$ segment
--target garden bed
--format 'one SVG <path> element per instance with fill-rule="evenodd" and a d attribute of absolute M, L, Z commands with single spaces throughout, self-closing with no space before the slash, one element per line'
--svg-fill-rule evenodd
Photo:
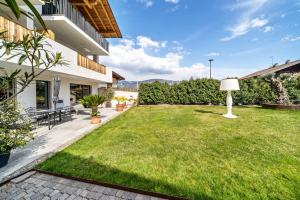
<path fill-rule="evenodd" d="M 288 110 L 300 110 L 300 104 L 285 105 L 281 104 L 262 104 L 263 109 L 264 108 L 273 109 Z"/>

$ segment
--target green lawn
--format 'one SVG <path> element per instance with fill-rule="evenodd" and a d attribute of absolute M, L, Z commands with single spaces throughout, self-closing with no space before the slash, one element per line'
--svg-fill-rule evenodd
<path fill-rule="evenodd" d="M 134 108 L 101 127 L 40 165 L 41 169 L 53 172 L 127 186 L 135 188 L 197 199 L 300 199 L 300 112 L 268 110 L 260 108 L 234 107 L 234 113 L 241 117 L 231 120 L 223 118 L 220 114 L 225 112 L 226 107 L 208 106 L 149 106 Z"/>

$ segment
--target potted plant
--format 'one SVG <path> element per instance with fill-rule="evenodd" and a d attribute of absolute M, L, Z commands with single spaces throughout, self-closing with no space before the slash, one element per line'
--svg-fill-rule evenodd
<path fill-rule="evenodd" d="M 92 109 L 91 114 L 91 122 L 92 124 L 96 124 L 101 123 L 101 119 L 100 114 L 98 111 L 98 106 L 104 103 L 105 102 L 105 98 L 104 96 L 96 95 L 88 95 L 83 97 L 80 102 L 83 105 L 85 105 L 91 108 Z"/>
<path fill-rule="evenodd" d="M 6 165 L 9 159 L 11 150 L 26 145 L 32 138 L 33 140 L 33 135 L 31 131 L 32 126 L 30 121 L 26 119 L 21 115 L 16 106 L 11 100 L 0 105 L 0 168 Z"/>
<path fill-rule="evenodd" d="M 116 109 L 118 112 L 122 112 L 124 108 L 124 103 L 126 100 L 127 99 L 123 96 L 116 96 L 115 98 L 114 96 L 114 101 L 115 99 L 118 103 L 116 105 Z"/>
<path fill-rule="evenodd" d="M 112 100 L 114 96 L 114 92 L 112 88 L 108 88 L 103 92 L 103 96 L 105 96 L 106 100 L 105 108 L 106 106 L 106 108 L 110 108 L 112 107 L 111 100 Z"/>
<path fill-rule="evenodd" d="M 137 105 L 136 104 L 137 100 L 132 97 L 131 98 L 127 100 L 130 102 L 131 106 Z"/>

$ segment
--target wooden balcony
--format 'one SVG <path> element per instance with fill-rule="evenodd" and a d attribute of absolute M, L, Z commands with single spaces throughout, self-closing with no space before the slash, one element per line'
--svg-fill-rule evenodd
<path fill-rule="evenodd" d="M 5 31 L 4 37 L 8 39 L 6 40 L 13 41 L 22 40 L 24 35 L 29 34 L 32 32 L 28 29 L 9 20 L 1 16 L 0 17 L 0 30 L 1 32 Z"/>
<path fill-rule="evenodd" d="M 94 61 L 93 60 L 79 54 L 78 55 L 77 57 L 78 65 L 91 70 L 95 71 L 99 73 L 106 74 L 106 68 L 105 66 Z"/>
<path fill-rule="evenodd" d="M 96 28 L 88 21 L 86 19 L 78 9 L 71 4 L 69 0 L 55 0 L 44 4 L 42 7 L 42 15 L 47 16 L 58 15 L 62 15 L 66 17 L 82 30 L 94 40 L 108 52 L 109 52 L 109 44 L 108 42 Z M 89 9 L 88 9 L 90 13 L 93 10 Z M 99 22 L 99 20 L 103 23 L 105 23 L 100 20 L 102 19 L 98 19 Z"/>
<path fill-rule="evenodd" d="M 4 17 L 0 16 L 0 30 L 1 32 L 5 31 L 4 37 L 7 38 L 8 41 L 15 41 L 22 40 L 24 35 L 31 34 L 32 30 L 30 30 L 14 22 L 9 20 Z M 46 37 L 53 40 L 55 39 L 55 34 L 50 30 L 49 29 L 47 33 L 42 32 L 44 31 L 39 31 L 37 32 L 44 33 L 45 37 Z"/>

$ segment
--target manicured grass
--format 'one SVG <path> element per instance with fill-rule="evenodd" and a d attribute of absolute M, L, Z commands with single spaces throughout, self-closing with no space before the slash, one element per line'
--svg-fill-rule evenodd
<path fill-rule="evenodd" d="M 300 199 L 300 112 L 294 111 L 281 111 L 244 107 L 234 108 L 234 113 L 241 116 L 237 119 L 229 120 L 222 117 L 221 113 L 225 112 L 225 107 L 210 106 L 148 106 L 134 108 L 125 113 L 54 156 L 38 167 L 53 172 L 127 186 L 135 188 L 197 199 Z"/>

